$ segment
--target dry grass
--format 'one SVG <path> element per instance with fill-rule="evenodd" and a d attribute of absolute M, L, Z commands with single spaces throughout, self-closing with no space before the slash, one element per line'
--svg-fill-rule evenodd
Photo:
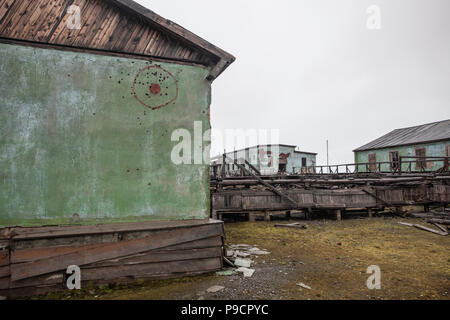
<path fill-rule="evenodd" d="M 450 290 L 450 238 L 437 235 L 398 224 L 399 219 L 377 219 L 334 221 L 317 221 L 308 223 L 309 228 L 305 230 L 275 228 L 272 223 L 246 223 L 227 225 L 227 238 L 233 243 L 241 242 L 255 244 L 270 250 L 274 258 L 281 263 L 303 263 L 299 269 L 296 280 L 286 287 L 291 298 L 360 299 L 378 298 L 385 299 L 448 299 Z M 370 265 L 377 265 L 381 268 L 382 278 L 382 290 L 370 290 L 364 285 L 369 275 L 365 272 Z M 314 288 L 310 291 L 296 287 L 296 282 L 304 282 Z M 416 223 L 423 223 L 417 219 Z"/>

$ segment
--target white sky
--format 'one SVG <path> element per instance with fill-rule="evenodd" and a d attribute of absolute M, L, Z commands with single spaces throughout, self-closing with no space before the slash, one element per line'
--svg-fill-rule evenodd
<path fill-rule="evenodd" d="M 326 163 L 326 139 L 330 144 L 330 164 L 354 162 L 352 150 L 394 129 L 442 120 L 450 118 L 450 1 L 446 0 L 259 0 L 137 0 L 140 4 L 177 23 L 235 56 L 236 60 L 214 83 L 211 109 L 212 127 L 222 130 L 236 128 L 249 129 L 280 128 L 280 143 L 297 145 L 304 151 L 318 152 L 318 164 Z M 365 24 L 369 16 L 366 11 L 370 5 L 377 5 L 381 10 L 381 30 L 369 30 Z"/>

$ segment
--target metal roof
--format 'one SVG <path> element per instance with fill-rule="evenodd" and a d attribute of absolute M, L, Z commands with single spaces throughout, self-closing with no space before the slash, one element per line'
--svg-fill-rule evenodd
<path fill-rule="evenodd" d="M 406 128 L 397 129 L 367 144 L 354 150 L 354 152 L 359 151 L 364 151 L 368 150 L 399 146 L 414 144 L 428 143 L 450 139 L 450 119 L 442 121 Z"/>

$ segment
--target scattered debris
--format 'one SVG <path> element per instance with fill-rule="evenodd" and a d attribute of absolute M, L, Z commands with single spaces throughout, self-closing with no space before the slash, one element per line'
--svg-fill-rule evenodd
<path fill-rule="evenodd" d="M 290 224 L 275 224 L 275 227 L 281 227 L 290 228 L 307 229 L 307 226 L 305 225 L 303 225 L 299 223 L 294 223 Z"/>
<path fill-rule="evenodd" d="M 223 257 L 223 259 L 226 263 L 232 267 L 235 267 L 235 264 L 230 261 L 230 260 L 225 257 Z"/>
<path fill-rule="evenodd" d="M 260 255 L 266 255 L 271 253 L 265 250 L 261 250 L 257 248 L 253 248 L 248 251 L 251 252 L 251 254 Z"/>
<path fill-rule="evenodd" d="M 429 228 L 418 224 L 413 224 L 401 222 L 398 222 L 399 224 L 411 227 L 415 227 L 415 228 L 419 229 L 433 233 L 444 236 L 448 236 L 446 235 L 450 234 L 446 231 L 442 232 L 443 231 L 438 231 L 434 229 Z M 440 228 L 442 227 L 438 227 L 442 230 L 444 230 Z"/>
<path fill-rule="evenodd" d="M 437 223 L 430 223 L 432 224 L 441 230 L 445 233 L 446 232 L 448 232 L 448 230 L 442 226 Z"/>
<path fill-rule="evenodd" d="M 247 268 L 251 266 L 252 261 L 249 259 L 236 258 L 236 260 L 234 262 L 235 265 L 239 267 L 245 267 Z"/>
<path fill-rule="evenodd" d="M 235 258 L 236 256 L 239 257 L 246 258 L 250 256 L 250 254 L 248 253 L 246 253 L 242 251 L 235 251 Z"/>
<path fill-rule="evenodd" d="M 229 276 L 233 275 L 233 270 L 226 270 L 224 271 L 220 271 L 216 272 L 216 275 L 221 276 Z"/>
<path fill-rule="evenodd" d="M 207 289 L 206 291 L 210 293 L 215 293 L 220 291 L 224 289 L 225 287 L 217 285 L 213 286 Z"/>
<path fill-rule="evenodd" d="M 235 251 L 233 250 L 226 250 L 226 257 L 233 257 L 235 255 Z"/>
<path fill-rule="evenodd" d="M 252 277 L 253 273 L 254 275 L 255 269 L 252 269 L 244 267 L 241 267 L 235 270 L 238 272 L 242 272 L 245 278 L 246 277 Z"/>
<path fill-rule="evenodd" d="M 447 225 L 450 225 L 450 220 L 448 219 L 431 219 L 426 222 L 428 222 L 433 224 L 436 223 Z"/>
<path fill-rule="evenodd" d="M 297 283 L 297 285 L 303 288 L 310 290 L 311 290 L 313 289 L 309 286 L 305 284 L 300 282 L 301 283 Z"/>

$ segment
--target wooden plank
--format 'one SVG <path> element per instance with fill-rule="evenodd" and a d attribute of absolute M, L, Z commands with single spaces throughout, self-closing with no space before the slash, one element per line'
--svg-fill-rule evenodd
<path fill-rule="evenodd" d="M 2 0 L 0 3 L 0 25 L 3 19 L 4 18 L 5 18 L 12 6 L 15 2 L 17 0 Z"/>
<path fill-rule="evenodd" d="M 222 226 L 218 223 L 209 225 L 161 232 L 161 233 L 154 236 L 135 240 L 102 245 L 98 247 L 54 257 L 49 258 L 27 263 L 12 265 L 11 270 L 11 277 L 14 281 L 43 274 L 65 269 L 70 265 L 76 265 L 80 266 L 104 260 L 112 259 L 128 255 L 141 253 L 147 251 L 160 248 L 215 236 L 222 235 Z"/>
<path fill-rule="evenodd" d="M 434 224 L 435 223 L 446 225 L 450 225 L 450 219 L 431 219 L 429 220 L 427 221 Z"/>
<path fill-rule="evenodd" d="M 0 278 L 0 289 L 8 289 L 10 285 L 10 277 L 3 277 L 5 278 Z"/>
<path fill-rule="evenodd" d="M 18 263 L 29 262 L 42 259 L 53 257 L 88 249 L 98 247 L 104 244 L 92 244 L 85 246 L 63 246 L 39 248 L 35 248 L 15 250 L 11 250 L 11 264 Z M 164 251 L 205 248 L 212 247 L 222 246 L 222 236 L 214 236 L 216 237 L 207 238 L 166 247 L 163 249 Z M 7 261 L 9 264 L 9 259 Z"/>
<path fill-rule="evenodd" d="M 0 267 L 0 278 L 5 277 L 9 277 L 10 275 L 10 266 L 8 265 L 6 266 L 4 266 Z"/>
<path fill-rule="evenodd" d="M 153 250 L 148 252 L 127 257 L 109 260 L 87 265 L 84 267 L 87 268 L 105 267 L 116 266 L 131 265 L 153 263 L 162 262 L 179 261 L 220 257 L 222 254 L 222 250 L 219 246 L 214 248 L 194 249 L 184 250 L 162 251 L 155 251 Z"/>
<path fill-rule="evenodd" d="M 5 266 L 10 264 L 9 254 L 9 250 L 3 250 L 1 251 L 0 252 L 0 267 Z"/>
<path fill-rule="evenodd" d="M 84 280 L 111 279 L 127 276 L 132 276 L 136 278 L 143 276 L 156 275 L 161 274 L 176 273 L 180 274 L 188 272 L 210 271 L 219 270 L 221 267 L 221 258 L 215 258 L 201 259 L 195 260 L 177 261 L 167 262 L 136 265 L 127 265 L 118 267 L 91 269 L 82 269 L 82 276 Z"/>
<path fill-rule="evenodd" d="M 179 228 L 205 225 L 217 223 L 222 223 L 222 222 L 209 219 L 203 220 L 192 220 L 170 221 L 161 221 L 145 222 L 127 223 L 105 224 L 90 226 L 64 226 L 60 227 L 56 226 L 28 228 L 14 228 L 9 232 L 13 234 L 13 240 L 19 240 L 45 238 L 94 234 L 107 233 L 129 232 L 138 231 L 163 230 L 170 228 Z"/>
<path fill-rule="evenodd" d="M 415 224 L 414 223 L 414 227 L 419 229 L 433 233 L 444 236 L 447 236 L 448 234 L 448 232 L 441 232 L 434 229 L 429 228 L 421 225 Z"/>
<path fill-rule="evenodd" d="M 176 275 L 180 276 L 186 273 L 199 272 L 209 272 L 221 269 L 221 258 L 213 258 L 192 260 L 165 262 L 145 264 L 120 266 L 91 268 L 81 267 L 81 277 L 83 282 L 104 280 L 115 281 L 125 277 L 130 277 L 134 279 L 145 278 L 151 278 L 166 277 L 170 275 Z M 12 288 L 31 287 L 38 286 L 59 284 L 63 285 L 64 275 L 64 271 L 60 271 L 44 275 L 16 281 L 11 281 L 10 286 Z"/>

